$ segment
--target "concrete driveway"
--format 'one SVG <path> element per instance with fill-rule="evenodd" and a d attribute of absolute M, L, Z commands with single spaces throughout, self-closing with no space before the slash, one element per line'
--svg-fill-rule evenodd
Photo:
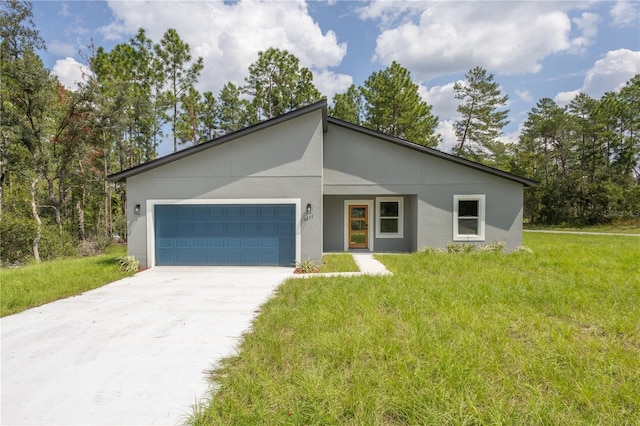
<path fill-rule="evenodd" d="M 0 319 L 1 335 L 1 424 L 6 425 L 174 425 L 185 421 L 193 405 L 207 396 L 206 372 L 220 358 L 233 354 L 243 332 L 247 331 L 258 309 L 272 294 L 275 288 L 286 278 L 292 276 L 293 268 L 237 267 L 157 267 L 92 291 Z"/>

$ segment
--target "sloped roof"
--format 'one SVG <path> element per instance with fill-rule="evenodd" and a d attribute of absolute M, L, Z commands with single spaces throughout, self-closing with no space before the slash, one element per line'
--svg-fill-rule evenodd
<path fill-rule="evenodd" d="M 328 117 L 328 122 L 335 125 L 339 126 L 399 145 L 411 149 L 448 161 L 482 171 L 520 183 L 528 187 L 536 187 L 539 183 L 536 181 L 495 168 L 488 166 L 431 148 L 427 147 L 395 137 L 388 135 L 360 126 L 331 117 Z"/>
<path fill-rule="evenodd" d="M 380 139 L 451 162 L 491 174 L 520 183 L 528 187 L 534 187 L 538 185 L 536 181 L 491 167 L 420 145 L 331 117 L 327 116 L 327 103 L 326 99 L 285 114 L 223 136 L 201 144 L 190 147 L 108 176 L 108 180 L 115 182 L 123 182 L 128 178 L 205 150 L 262 130 L 317 110 L 321 110 L 323 119 L 323 131 L 328 132 L 328 123 L 355 131 Z"/>
<path fill-rule="evenodd" d="M 114 182 L 123 182 L 128 178 L 189 156 L 199 153 L 212 147 L 227 143 L 247 135 L 258 132 L 267 128 L 298 117 L 316 110 L 322 110 L 323 122 L 323 131 L 327 132 L 327 104 L 326 99 L 274 118 L 261 122 L 249 127 L 233 132 L 212 140 L 180 150 L 171 154 L 158 158 L 146 163 L 109 175 L 107 179 Z"/>

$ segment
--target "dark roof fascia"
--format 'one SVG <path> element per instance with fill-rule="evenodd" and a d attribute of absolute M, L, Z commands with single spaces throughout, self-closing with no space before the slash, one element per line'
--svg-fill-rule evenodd
<path fill-rule="evenodd" d="M 348 129 L 352 130 L 411 149 L 434 156 L 438 158 L 488 173 L 520 183 L 528 187 L 537 187 L 539 182 L 479 163 L 449 154 L 432 148 L 427 147 L 395 137 L 344 121 L 332 117 L 328 117 L 328 122 Z"/>
<path fill-rule="evenodd" d="M 328 128 L 327 119 L 327 101 L 325 99 L 274 118 L 258 123 L 254 125 L 203 143 L 187 148 L 181 150 L 125 170 L 109 175 L 107 179 L 113 182 L 123 182 L 128 178 L 178 160 L 205 150 L 234 140 L 301 116 L 317 110 L 322 110 L 323 132 L 326 132 Z"/>

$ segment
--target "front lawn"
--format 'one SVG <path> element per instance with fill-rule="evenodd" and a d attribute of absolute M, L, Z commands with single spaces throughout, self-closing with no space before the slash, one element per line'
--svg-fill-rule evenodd
<path fill-rule="evenodd" d="M 359 269 L 353 258 L 354 257 L 347 253 L 333 253 L 331 254 L 324 254 L 322 257 L 322 263 L 321 267 L 320 272 L 324 273 L 345 272 L 358 272 Z"/>
<path fill-rule="evenodd" d="M 527 230 L 544 230 L 567 231 L 585 232 L 608 233 L 633 234 L 640 235 L 640 219 L 631 219 L 623 221 L 617 221 L 610 224 L 598 225 L 586 225 L 582 226 L 568 225 L 537 225 L 525 224 L 524 227 Z"/>
<path fill-rule="evenodd" d="M 108 254 L 90 257 L 61 259 L 15 268 L 0 269 L 0 316 L 5 316 L 60 299 L 79 294 L 133 274 L 119 271 L 118 258 L 126 254 L 126 246 L 117 246 L 110 249 Z"/>
<path fill-rule="evenodd" d="M 287 281 L 261 311 L 237 356 L 229 359 L 212 375 L 217 391 L 210 404 L 193 419 L 194 424 L 388 425 L 393 424 L 565 424 L 640 424 L 640 245 L 635 238 L 608 236 L 525 234 L 525 243 L 534 253 L 421 254 L 377 256 L 395 275 L 318 278 Z"/>

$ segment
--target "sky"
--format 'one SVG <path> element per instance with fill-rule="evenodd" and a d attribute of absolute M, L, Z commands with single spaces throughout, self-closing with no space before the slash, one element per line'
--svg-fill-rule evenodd
<path fill-rule="evenodd" d="M 486 69 L 509 97 L 510 123 L 504 130 L 503 142 L 515 142 L 527 115 L 540 99 L 548 97 L 565 106 L 579 91 L 599 99 L 606 91 L 616 91 L 640 71 L 640 0 L 602 1 L 487 1 L 406 1 L 394 0 L 352 1 L 340 0 L 318 1 L 288 0 L 252 1 L 153 1 L 123 0 L 113 1 L 32 1 L 35 25 L 47 44 L 47 52 L 40 52 L 44 63 L 66 86 L 73 88 L 81 76 L 90 43 L 109 50 L 118 43 L 126 43 L 142 27 L 154 42 L 158 42 L 167 29 L 174 28 L 191 49 L 193 57 L 203 57 L 205 66 L 196 87 L 201 91 L 212 91 L 215 96 L 227 81 L 243 86 L 250 64 L 257 60 L 258 52 L 273 47 L 287 50 L 299 58 L 301 65 L 312 69 L 315 86 L 331 101 L 334 94 L 344 92 L 351 84 L 360 85 L 374 72 L 382 70 L 395 60 L 410 71 L 423 99 L 431 105 L 439 120 L 438 132 L 444 136 L 440 150 L 448 151 L 456 144 L 452 125 L 459 117 L 453 87 L 472 68 L 480 66 Z M 170 144 L 164 142 L 159 149 L 161 155 L 168 153 Z"/>

